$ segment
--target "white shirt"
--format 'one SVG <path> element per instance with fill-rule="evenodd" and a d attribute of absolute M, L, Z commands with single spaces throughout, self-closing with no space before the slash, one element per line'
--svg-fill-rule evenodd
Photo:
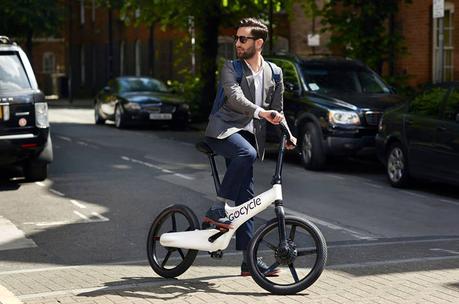
<path fill-rule="evenodd" d="M 244 60 L 249 68 L 251 70 L 254 82 L 255 92 L 255 105 L 257 105 L 258 106 L 254 113 L 254 118 L 260 119 L 259 115 L 258 115 L 261 110 L 262 110 L 263 86 L 263 65 L 264 61 L 262 57 L 261 59 L 261 65 L 258 71 L 256 72 L 252 69 L 251 65 L 246 61 Z M 243 130 L 249 131 L 254 135 L 253 118 L 244 128 Z"/>

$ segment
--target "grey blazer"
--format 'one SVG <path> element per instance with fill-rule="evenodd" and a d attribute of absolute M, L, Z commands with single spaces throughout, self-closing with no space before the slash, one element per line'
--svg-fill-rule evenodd
<path fill-rule="evenodd" d="M 266 135 L 266 121 L 263 119 L 258 119 L 254 118 L 254 113 L 257 107 L 255 104 L 255 89 L 253 76 L 251 70 L 242 59 L 243 75 L 240 85 L 237 81 L 237 75 L 230 60 L 226 62 L 221 72 L 221 84 L 224 90 L 225 96 L 225 101 L 222 107 L 215 113 L 210 115 L 208 124 L 205 132 L 205 136 L 219 139 L 223 139 L 241 130 L 253 119 L 254 131 L 255 135 L 257 152 L 260 159 L 264 158 Z M 283 97 L 284 87 L 282 79 L 282 70 L 271 62 L 272 67 L 276 74 L 280 74 L 280 81 L 276 87 L 269 64 L 265 60 L 263 63 L 263 80 L 262 107 L 265 109 L 272 109 L 282 113 L 283 109 Z"/>

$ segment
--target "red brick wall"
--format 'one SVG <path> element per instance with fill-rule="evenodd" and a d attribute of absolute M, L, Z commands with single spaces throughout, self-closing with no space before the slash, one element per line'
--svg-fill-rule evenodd
<path fill-rule="evenodd" d="M 404 36 L 408 52 L 405 56 L 398 56 L 397 63 L 397 73 L 405 73 L 411 76 L 409 80 L 409 85 L 415 85 L 432 81 L 433 55 L 433 40 L 432 0 L 413 0 L 411 4 L 402 4 L 398 16 L 397 21 Z M 459 80 L 459 0 L 450 0 L 446 2 L 454 3 L 455 8 L 454 21 L 454 36 L 453 40 L 454 48 L 454 80 Z"/>

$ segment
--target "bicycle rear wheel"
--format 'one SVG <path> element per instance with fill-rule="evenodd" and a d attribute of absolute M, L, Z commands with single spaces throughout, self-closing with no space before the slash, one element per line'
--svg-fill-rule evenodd
<path fill-rule="evenodd" d="M 148 235 L 147 246 L 147 254 L 150 265 L 155 272 L 159 275 L 166 278 L 171 278 L 176 277 L 184 273 L 193 263 L 199 250 L 192 250 L 168 247 L 163 247 L 160 243 L 160 236 L 164 233 L 170 232 L 191 231 L 200 228 L 198 219 L 192 210 L 187 206 L 176 204 L 164 209 L 156 218 L 152 224 Z"/>
<path fill-rule="evenodd" d="M 284 295 L 297 293 L 307 288 L 315 282 L 321 274 L 325 266 L 327 255 L 327 249 L 325 239 L 317 227 L 309 221 L 296 217 L 287 216 L 285 219 L 286 224 L 287 242 L 287 248 L 284 249 L 279 247 L 279 227 L 277 218 L 272 220 L 257 230 L 249 245 L 248 252 L 249 259 L 248 263 L 253 278 L 258 285 L 271 293 Z M 262 258 L 269 268 L 265 273 L 269 273 L 276 268 L 280 269 L 279 276 L 275 277 L 268 277 L 256 266 L 258 258 Z"/>

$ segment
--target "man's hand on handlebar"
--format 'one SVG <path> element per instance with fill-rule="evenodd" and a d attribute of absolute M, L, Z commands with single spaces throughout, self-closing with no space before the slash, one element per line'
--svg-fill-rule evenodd
<path fill-rule="evenodd" d="M 296 138 L 292 136 L 289 140 L 286 140 L 286 146 L 285 144 L 286 149 L 290 150 L 294 149 L 297 143 L 297 139 Z"/>
<path fill-rule="evenodd" d="M 271 123 L 271 124 L 278 125 L 284 118 L 284 116 L 280 113 L 274 110 L 262 110 L 258 113 L 260 117 L 265 119 Z"/>
<path fill-rule="evenodd" d="M 259 114 L 260 117 L 265 119 L 271 123 L 275 125 L 279 124 L 284 120 L 284 116 L 280 113 L 274 110 L 270 110 L 266 111 L 267 110 L 261 110 Z M 285 147 L 289 150 L 290 150 L 294 149 L 297 143 L 297 139 L 295 137 L 291 136 L 286 142 Z"/>

